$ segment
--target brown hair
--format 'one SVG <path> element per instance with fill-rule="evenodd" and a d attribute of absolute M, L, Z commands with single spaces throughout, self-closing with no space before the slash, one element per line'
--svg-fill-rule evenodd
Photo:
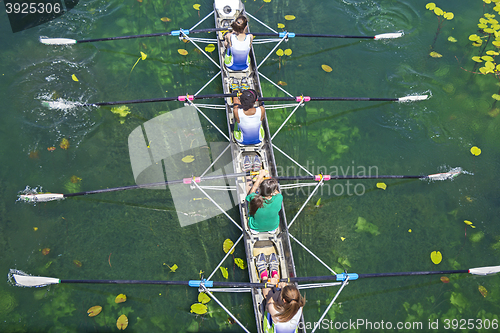
<path fill-rule="evenodd" d="M 292 284 L 284 287 L 281 292 L 281 297 L 284 301 L 284 305 L 279 305 L 276 303 L 274 303 L 275 308 L 279 313 L 277 316 L 280 322 L 288 322 L 296 315 L 298 310 L 305 305 L 306 300 L 301 295 L 296 285 Z"/>
<path fill-rule="evenodd" d="M 232 22 L 231 26 L 234 32 L 235 31 L 237 33 L 243 33 L 245 29 L 247 26 L 247 22 L 248 22 L 246 17 L 242 15 L 240 15 Z"/>
<path fill-rule="evenodd" d="M 278 181 L 272 178 L 270 179 L 265 179 L 260 185 L 259 189 L 259 193 L 250 201 L 249 214 L 251 216 L 255 215 L 255 214 L 258 209 L 263 207 L 264 201 L 264 197 L 271 196 L 274 192 L 278 190 Z"/>

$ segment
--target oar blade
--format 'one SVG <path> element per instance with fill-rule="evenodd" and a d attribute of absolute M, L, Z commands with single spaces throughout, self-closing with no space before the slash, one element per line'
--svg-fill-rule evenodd
<path fill-rule="evenodd" d="M 13 285 L 21 287 L 42 287 L 48 285 L 55 284 L 59 284 L 60 280 L 56 278 L 45 277 L 33 276 L 28 275 L 20 271 L 15 270 L 11 270 L 9 274 L 9 280 Z"/>
<path fill-rule="evenodd" d="M 500 272 L 500 266 L 488 266 L 490 267 L 485 267 L 473 268 L 469 269 L 469 273 L 471 274 L 478 275 L 486 275 L 495 274 L 499 272 Z"/>
<path fill-rule="evenodd" d="M 374 39 L 376 40 L 383 39 L 393 39 L 402 37 L 404 34 L 401 32 L 397 32 L 399 33 L 387 33 L 383 34 L 375 35 Z"/>
<path fill-rule="evenodd" d="M 399 98 L 398 97 L 398 102 L 405 102 L 420 101 L 428 99 L 429 96 L 427 95 L 417 95 L 413 96 L 407 96 Z"/>
<path fill-rule="evenodd" d="M 40 37 L 40 41 L 42 44 L 49 45 L 70 45 L 75 44 L 78 42 L 77 41 L 73 39 L 63 38 L 48 38 Z"/>
<path fill-rule="evenodd" d="M 429 175 L 427 177 L 423 177 L 422 179 L 439 180 L 448 180 L 452 179 L 456 177 L 462 173 L 462 168 L 458 167 L 457 167 L 445 173 L 441 173 Z"/>
<path fill-rule="evenodd" d="M 29 203 L 46 202 L 65 199 L 63 194 L 51 193 L 40 193 L 38 194 L 24 194 L 19 196 L 20 200 Z"/>

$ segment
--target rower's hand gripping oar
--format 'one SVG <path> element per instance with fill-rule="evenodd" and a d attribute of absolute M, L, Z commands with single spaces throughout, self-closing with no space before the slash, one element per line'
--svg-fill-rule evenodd
<path fill-rule="evenodd" d="M 162 182 L 134 185 L 119 187 L 73 193 L 66 194 L 50 193 L 23 194 L 19 196 L 20 201 L 31 203 L 44 202 L 59 200 L 69 197 L 87 195 L 101 193 L 112 192 L 132 189 L 145 188 L 183 183 L 187 185 L 194 182 L 197 183 L 204 181 L 225 178 L 235 178 L 248 175 L 248 173 L 239 173 L 235 174 L 221 175 L 213 176 L 195 177 L 185 178 L 181 180 L 174 180 Z"/>
<path fill-rule="evenodd" d="M 40 42 L 46 45 L 69 45 L 85 43 L 92 42 L 127 39 L 142 38 L 150 37 L 169 36 L 176 36 L 187 35 L 195 33 L 201 33 L 217 31 L 223 31 L 228 29 L 218 28 L 211 28 L 209 29 L 185 30 L 184 29 L 169 31 L 171 32 L 136 35 L 124 36 L 111 37 L 94 39 L 80 40 L 71 39 L 65 38 L 56 38 L 40 37 Z"/>

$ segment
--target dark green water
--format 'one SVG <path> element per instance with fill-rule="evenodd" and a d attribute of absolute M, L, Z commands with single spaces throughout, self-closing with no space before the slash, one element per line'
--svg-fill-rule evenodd
<path fill-rule="evenodd" d="M 379 174 L 432 174 L 460 166 L 468 172 L 452 181 L 387 180 L 387 190 L 376 189 L 376 180 L 350 181 L 364 195 L 338 195 L 346 182 L 325 184 L 289 231 L 335 270 L 362 273 L 461 269 L 498 265 L 500 232 L 497 184 L 500 175 L 498 121 L 491 96 L 499 90 L 494 77 L 470 74 L 474 65 L 470 57 L 479 53 L 468 41 L 484 11 L 482 0 L 436 3 L 456 16 L 444 24 L 434 48 L 443 58 L 429 57 L 438 22 L 434 14 L 425 9 L 426 2 L 378 0 L 292 1 L 246 1 L 246 10 L 274 28 L 279 22 L 296 33 L 374 34 L 404 30 L 406 36 L 389 42 L 330 39 L 293 39 L 281 48 L 292 48 L 291 57 L 272 56 L 260 71 L 270 79 L 287 83 L 286 89 L 295 95 L 328 96 L 399 97 L 412 94 L 432 94 L 431 100 L 414 103 L 341 102 L 311 102 L 297 112 L 273 143 L 313 171 L 375 167 Z M 45 191 L 67 193 L 72 175 L 80 178 L 80 191 L 134 184 L 126 140 L 133 129 L 160 113 L 182 106 L 178 103 L 135 104 L 124 123 L 107 108 L 46 109 L 39 102 L 47 96 L 79 101 L 108 101 L 173 96 L 195 92 L 217 72 L 212 64 L 176 38 L 151 38 L 84 44 L 68 47 L 48 47 L 37 42 L 39 35 L 80 39 L 160 32 L 190 27 L 211 11 L 212 2 L 202 1 L 199 15 L 187 1 L 107 1 L 82 1 L 72 12 L 51 23 L 12 35 L 5 12 L 0 14 L 1 124 L 0 273 L 15 267 L 31 274 L 66 279 L 198 279 L 200 270 L 210 273 L 223 256 L 222 243 L 227 238 L 238 239 L 239 232 L 223 215 L 182 229 L 178 224 L 173 203 L 165 192 L 144 190 L 103 194 L 31 206 L 16 201 L 16 195 L 26 187 L 43 186 Z M 0 285 L 0 332 L 116 332 L 116 320 L 121 313 L 128 315 L 130 332 L 240 331 L 213 301 L 209 303 L 209 314 L 199 316 L 189 312 L 191 304 L 197 302 L 197 291 L 186 287 L 59 285 L 37 289 L 15 288 L 6 282 Z M 326 318 L 335 324 L 353 321 L 423 323 L 423 331 L 430 331 L 427 323 L 438 321 L 440 331 L 445 331 L 446 319 L 499 320 L 500 277 L 450 276 L 450 283 L 444 283 L 436 276 L 382 278 L 351 281 Z M 250 296 L 234 294 L 219 297 L 251 331 L 255 329 Z M 338 288 L 307 291 L 306 322 L 317 321 Z M 297 244 L 292 244 L 298 276 L 326 275 L 330 273 Z M 307 193 L 291 191 L 284 199 L 289 220 L 307 197 Z M 267 112 L 272 133 L 277 129 L 289 110 Z M 247 275 L 228 260 L 229 280 L 246 281 Z M 378 232 L 357 231 L 359 217 L 376 226 Z M 224 113 L 208 110 L 207 114 L 226 131 Z M 277 152 L 277 163 L 292 176 L 293 164 Z M 101 304 L 103 312 L 93 319 L 86 315 L 88 307 Z M 441 251 L 444 260 L 437 266 L 430 261 L 430 252 Z M 257 57 L 263 59 L 271 46 L 255 46 Z M 221 93 L 218 78 L 205 93 Z M 116 305 L 113 299 L 120 293 L 127 294 L 127 302 Z M 129 74 L 141 51 L 149 55 Z M 276 89 L 264 83 L 265 96 L 277 95 Z M 469 151 L 473 145 L 482 148 L 482 155 L 475 157 Z M 207 129 L 215 142 L 224 139 L 215 130 Z M 58 148 L 63 137 L 69 139 L 69 150 Z M 242 245 L 235 250 L 235 257 L 245 257 Z M 322 63 L 333 67 L 331 74 L 321 70 Z M 176 52 L 180 47 L 190 52 L 185 58 Z M 164 263 L 180 267 L 173 274 Z M 284 15 L 296 15 L 295 21 L 284 21 Z M 360 325 L 356 331 L 379 331 Z M 480 295 L 479 285 L 487 289 L 487 297 Z M 46 247 L 52 250 L 45 257 L 40 251 Z M 265 31 L 252 22 L 252 31 Z M 213 280 L 224 280 L 219 271 Z M 448 42 L 449 35 L 457 39 L 457 43 Z M 475 230 L 462 221 L 471 220 Z M 211 27 L 211 18 L 201 28 Z"/>

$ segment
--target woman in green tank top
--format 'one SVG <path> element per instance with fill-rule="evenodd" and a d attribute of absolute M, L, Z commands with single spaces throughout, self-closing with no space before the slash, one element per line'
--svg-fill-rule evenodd
<path fill-rule="evenodd" d="M 249 225 L 250 229 L 260 232 L 266 232 L 273 231 L 278 228 L 280 220 L 279 217 L 279 212 L 282 208 L 283 196 L 278 190 L 278 183 L 276 179 L 263 179 L 268 174 L 268 170 L 261 170 L 254 184 L 246 198 L 249 203 Z M 255 193 L 259 188 L 259 194 Z"/>

